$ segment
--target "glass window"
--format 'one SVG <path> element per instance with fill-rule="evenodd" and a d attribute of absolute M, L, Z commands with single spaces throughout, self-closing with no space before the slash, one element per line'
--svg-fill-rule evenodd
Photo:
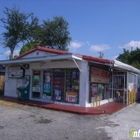
<path fill-rule="evenodd" d="M 33 71 L 33 75 L 32 84 L 32 97 L 35 98 L 40 98 L 41 96 L 41 71 L 35 70 L 37 71 Z"/>

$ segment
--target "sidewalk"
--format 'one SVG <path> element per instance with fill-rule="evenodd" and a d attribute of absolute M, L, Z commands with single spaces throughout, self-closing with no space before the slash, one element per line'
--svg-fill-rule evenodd
<path fill-rule="evenodd" d="M 3 100 L 17 103 L 25 105 L 40 107 L 45 109 L 49 109 L 61 111 L 73 113 L 77 114 L 86 115 L 95 115 L 108 114 L 112 114 L 124 108 L 125 106 L 126 108 L 126 105 L 115 103 L 109 103 L 102 105 L 98 107 L 92 108 L 94 107 L 87 107 L 89 108 L 81 107 L 71 106 L 65 105 L 55 104 L 51 104 L 35 101 L 30 100 L 26 101 L 21 101 L 16 98 L 8 97 L 0 97 L 0 100 Z"/>

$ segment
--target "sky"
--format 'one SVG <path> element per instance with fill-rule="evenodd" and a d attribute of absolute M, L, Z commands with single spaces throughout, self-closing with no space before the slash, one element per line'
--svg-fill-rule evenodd
<path fill-rule="evenodd" d="M 14 4 L 18 9 L 19 7 L 21 12 L 29 13 L 32 12 L 40 19 L 40 23 L 43 20 L 51 19 L 55 16 L 62 16 L 69 24 L 70 37 L 72 38 L 69 46 L 69 51 L 73 53 L 83 54 L 92 56 L 99 57 L 99 52 L 104 52 L 104 58 L 114 60 L 118 55 L 123 53 L 123 48 L 130 50 L 132 49 L 136 49 L 136 47 L 140 47 L 140 0 L 0 0 L 0 18 L 5 16 L 3 12 L 5 7 L 12 8 Z M 0 44 L 0 60 L 8 59 L 9 52 L 8 48 L 3 48 L 2 44 Z M 15 53 L 17 56 L 22 45 L 18 45 L 15 49 Z M 5 31 L 1 22 L 0 25 L 0 35 Z"/>

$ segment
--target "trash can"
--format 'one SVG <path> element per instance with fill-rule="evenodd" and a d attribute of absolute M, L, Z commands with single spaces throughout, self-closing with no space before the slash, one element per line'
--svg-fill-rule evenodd
<path fill-rule="evenodd" d="M 21 88 L 17 88 L 18 92 L 18 99 L 23 101 L 28 100 L 29 100 L 29 93 L 27 88 L 25 88 L 19 87 Z"/>

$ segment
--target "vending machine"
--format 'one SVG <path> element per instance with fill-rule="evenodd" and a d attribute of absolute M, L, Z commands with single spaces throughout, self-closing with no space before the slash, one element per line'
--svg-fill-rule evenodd
<path fill-rule="evenodd" d="M 30 75 L 26 75 L 22 78 L 17 79 L 17 85 L 18 99 L 21 100 L 29 100 L 30 86 Z"/>

